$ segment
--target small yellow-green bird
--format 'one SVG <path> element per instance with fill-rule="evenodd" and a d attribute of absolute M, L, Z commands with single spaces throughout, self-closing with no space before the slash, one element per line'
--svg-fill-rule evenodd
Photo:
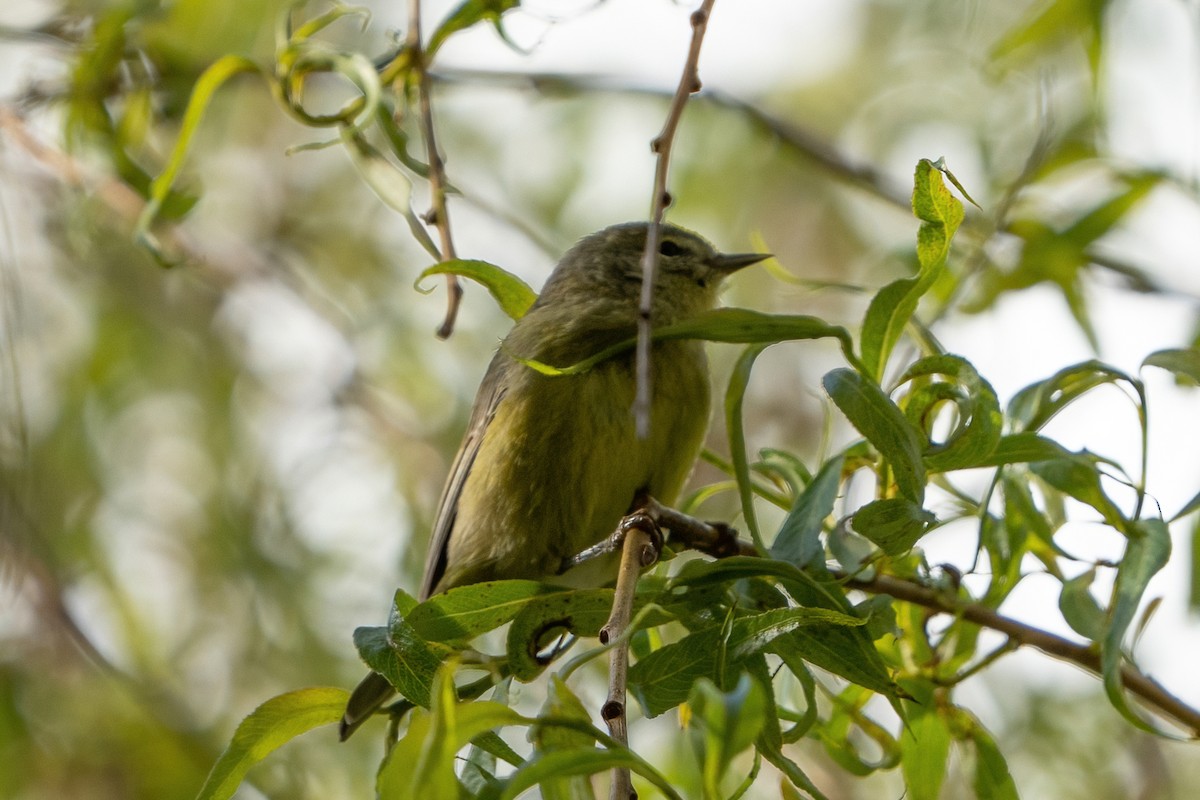
<path fill-rule="evenodd" d="M 612 226 L 582 239 L 558 263 L 533 306 L 514 326 L 491 362 L 477 394 L 467 431 L 448 476 L 436 516 L 419 598 L 471 583 L 500 579 L 553 577 L 570 585 L 602 585 L 615 577 L 616 558 L 591 560 L 559 576 L 564 561 L 609 536 L 641 491 L 668 505 L 676 499 L 698 455 L 710 416 L 710 382 L 703 343 L 692 340 L 655 342 L 651 352 L 652 393 L 649 437 L 639 440 L 632 411 L 636 385 L 633 351 L 624 352 L 578 375 L 547 377 L 513 357 L 566 367 L 636 334 L 642 279 L 641 261 L 650 225 L 640 222 Z M 768 257 L 763 254 L 721 254 L 694 232 L 663 224 L 658 248 L 659 264 L 651 315 L 654 326 L 667 326 L 714 307 L 722 280 L 736 270 Z M 340 728 L 344 740 L 395 692 L 383 675 L 372 672 L 353 692 Z"/>

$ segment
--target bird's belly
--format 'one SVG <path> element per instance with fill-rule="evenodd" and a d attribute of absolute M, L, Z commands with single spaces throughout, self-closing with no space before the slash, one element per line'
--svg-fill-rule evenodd
<path fill-rule="evenodd" d="M 654 355 L 672 361 L 658 366 L 649 439 L 637 439 L 631 410 L 634 394 L 631 364 L 620 362 L 605 363 L 578 377 L 533 376 L 509 392 L 492 422 L 467 479 L 450 542 L 449 563 L 455 572 L 466 569 L 461 582 L 511 577 L 546 578 L 557 574 L 563 561 L 611 535 L 638 491 L 645 490 L 664 502 L 672 502 L 687 477 L 707 425 L 709 390 L 703 352 L 698 348 L 674 347 Z M 572 570 L 568 582 L 578 585 L 599 585 L 612 578 L 616 566 L 610 558 Z"/>

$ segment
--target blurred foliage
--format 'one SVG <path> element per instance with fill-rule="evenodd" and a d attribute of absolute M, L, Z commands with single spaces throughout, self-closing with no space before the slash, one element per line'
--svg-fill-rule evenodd
<path fill-rule="evenodd" d="M 501 639 L 483 637 L 495 673 L 548 676 L 461 704 L 452 694 L 455 659 L 406 678 L 419 705 L 377 778 L 383 796 L 458 796 L 457 779 L 485 797 L 540 784 L 544 796 L 588 796 L 587 776 L 623 764 L 636 772 L 642 796 L 774 795 L 844 797 L 945 797 L 1184 798 L 1197 778 L 1195 749 L 1138 732 L 1148 719 L 1120 691 L 1119 673 L 1156 602 L 1144 598 L 1175 540 L 1196 542 L 1195 501 L 1157 508 L 1144 456 L 1153 425 L 1191 427 L 1191 420 L 1151 416 L 1150 377 L 1082 356 L 1003 394 L 955 348 L 954 325 L 1049 289 L 1096 356 L 1132 322 L 1097 310 L 1102 291 L 1198 307 L 1146 232 L 1165 201 L 1196 214 L 1196 177 L 1162 149 L 1117 147 L 1114 37 L 1134 4 L 1072 0 L 1012 4 L 860 1 L 844 19 L 844 49 L 819 72 L 792 75 L 786 53 L 740 41 L 739 59 L 774 58 L 772 78 L 736 95 L 702 62 L 706 87 L 688 106 L 673 159 L 671 219 L 729 244 L 760 237 L 777 257 L 768 270 L 740 276 L 732 298 L 760 315 L 715 317 L 691 331 L 715 345 L 728 401 L 688 506 L 752 530 L 772 557 L 707 563 L 675 558 L 643 579 L 661 611 L 640 617 L 631 687 L 647 717 L 631 720 L 636 752 L 597 746 L 595 668 L 570 658 L 547 669 Z M 389 28 L 407 25 L 404 4 L 343 5 L 231 0 L 47 0 L 0 12 L 0 56 L 8 74 L 0 107 L 0 638 L 0 798 L 195 798 L 212 766 L 211 796 L 226 796 L 243 777 L 266 797 L 370 796 L 380 752 L 368 735 L 338 746 L 327 726 L 263 756 L 296 735 L 337 718 L 338 692 L 362 674 L 349 631 L 380 621 L 393 586 L 415 586 L 430 516 L 483 366 L 505 326 L 501 309 L 471 288 L 452 342 L 434 341 L 441 300 L 411 291 L 438 251 L 420 218 L 429 194 L 413 60 Z M 646 146 L 661 124 L 669 92 L 608 74 L 623 43 L 616 28 L 605 63 L 565 63 L 553 75 L 467 67 L 475 50 L 508 64 L 611 9 L 468 0 L 424 5 L 439 141 L 448 163 L 459 264 L 487 278 L 491 261 L 534 286 L 575 236 L 645 212 L 650 182 Z M 947 602 L 996 610 L 1035 579 L 1057 581 L 1062 630 L 1092 644 L 1104 686 L 1068 699 L 1004 681 L 1008 646 L 973 621 L 844 587 L 848 573 L 935 588 Z M 412 647 L 443 648 L 509 622 L 492 615 L 467 632 L 437 628 L 440 603 L 489 610 L 500 593 L 535 631 L 543 588 L 489 584 L 412 606 L 401 593 L 389 629 L 408 626 Z M 1056 441 L 1052 422 L 1114 386 L 1130 398 L 1128 417 L 1098 426 L 1086 449 Z M 1195 336 L 1182 335 L 1138 356 L 1189 386 L 1200 378 Z M 948 165 L 983 208 L 962 210 L 934 161 L 915 161 L 945 147 Z M 366 628 L 355 638 L 367 661 L 390 655 L 384 628 Z M 1135 430 L 1136 455 L 1109 454 L 1108 434 Z M 1085 553 L 1070 536 L 1080 518 L 1100 532 Z M 745 10 L 718 1 L 709 37 Z M 969 702 L 976 685 L 1001 697 L 990 712 Z M 683 41 L 689 10 L 664 2 Z M 937 546 L 950 535 L 971 542 L 944 559 Z M 1191 605 L 1200 597 L 1196 546 L 1191 547 Z M 507 311 L 529 301 L 516 282 L 509 285 Z M 452 765 L 461 749 L 473 764 L 456 779 Z M 597 594 L 570 600 L 593 613 Z"/>

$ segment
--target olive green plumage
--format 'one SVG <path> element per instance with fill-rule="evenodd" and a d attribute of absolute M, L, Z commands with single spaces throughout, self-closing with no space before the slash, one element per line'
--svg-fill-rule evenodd
<path fill-rule="evenodd" d="M 710 390 L 706 355 L 700 341 L 658 342 L 652 348 L 652 394 L 649 438 L 637 438 L 632 410 L 635 391 L 634 355 L 630 350 L 575 376 L 546 376 L 519 362 L 514 356 L 564 368 L 636 334 L 647 223 L 630 223 L 607 228 L 583 239 L 564 255 L 544 286 L 539 299 L 513 327 L 493 359 L 478 392 L 467 431 L 444 488 L 434 526 L 420 597 L 481 581 L 512 578 L 551 579 L 574 585 L 600 585 L 615 577 L 615 558 L 598 559 L 558 576 L 563 561 L 610 535 L 640 490 L 667 504 L 675 500 L 691 469 L 708 426 Z M 655 327 L 671 324 L 714 307 L 721 281 L 733 271 L 766 257 L 756 254 L 722 255 L 695 233 L 664 224 L 659 249 L 659 265 L 651 317 Z M 344 739 L 392 693 L 387 681 L 374 672 L 355 690 L 341 727 Z"/>

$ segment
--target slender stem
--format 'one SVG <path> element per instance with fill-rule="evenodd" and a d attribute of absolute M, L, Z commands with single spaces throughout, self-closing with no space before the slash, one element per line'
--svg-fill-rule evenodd
<path fill-rule="evenodd" d="M 1075 642 L 1005 616 L 982 604 L 963 602 L 952 596 L 904 579 L 883 575 L 868 579 L 855 578 L 835 571 L 833 575 L 851 588 L 874 594 L 884 594 L 937 612 L 955 615 L 973 624 L 1005 634 L 1012 643 L 995 655 L 1020 646 L 1031 646 L 1052 657 L 1077 665 L 1098 676 L 1102 675 L 1100 655 L 1093 646 Z M 732 530 L 721 525 L 701 521 L 651 500 L 645 510 L 659 525 L 670 530 L 669 543 L 692 548 L 719 557 L 756 554 L 752 543 L 737 539 Z M 1140 699 L 1161 716 L 1172 719 L 1196 738 L 1200 738 L 1200 711 L 1172 694 L 1159 683 L 1127 663 L 1121 666 L 1121 680 L 1125 689 Z"/>
<path fill-rule="evenodd" d="M 637 390 L 633 410 L 638 438 L 645 439 L 649 437 L 651 400 L 652 394 L 650 359 L 653 295 L 658 265 L 658 250 L 664 213 L 671 200 L 667 187 L 667 176 L 672 145 L 685 105 L 691 94 L 698 92 L 701 87 L 698 71 L 698 62 L 701 46 L 714 0 L 704 0 L 700 8 L 691 15 L 692 39 L 679 83 L 671 101 L 663 128 L 651 144 L 652 151 L 657 154 L 649 228 L 642 260 L 643 275 L 638 318 L 638 338 L 636 352 Z"/>
<path fill-rule="evenodd" d="M 613 603 L 609 618 L 600 632 L 600 641 L 605 644 L 622 637 L 629 627 L 637 581 L 642 569 L 658 558 L 653 536 L 646 528 L 654 525 L 646 516 L 636 512 L 621 522 L 625 535 Z M 609 652 L 609 694 L 601 712 L 612 737 L 623 745 L 628 746 L 627 707 L 626 699 L 629 658 L 628 641 L 623 640 Z M 636 797 L 628 768 L 614 768 L 609 800 L 631 800 Z"/>
<path fill-rule="evenodd" d="M 427 154 L 431 195 L 431 210 L 423 217 L 426 222 L 435 226 L 440 235 L 442 261 L 451 260 L 457 258 L 451 234 L 450 221 L 446 199 L 446 185 L 445 166 L 437 147 L 431 101 L 431 84 L 421 38 L 421 17 L 420 0 L 409 0 L 409 25 L 405 44 L 416 79 L 420 121 Z M 436 334 L 441 338 L 448 338 L 452 333 L 460 305 L 463 290 L 456 276 L 447 273 L 448 305 L 446 315 Z"/>

